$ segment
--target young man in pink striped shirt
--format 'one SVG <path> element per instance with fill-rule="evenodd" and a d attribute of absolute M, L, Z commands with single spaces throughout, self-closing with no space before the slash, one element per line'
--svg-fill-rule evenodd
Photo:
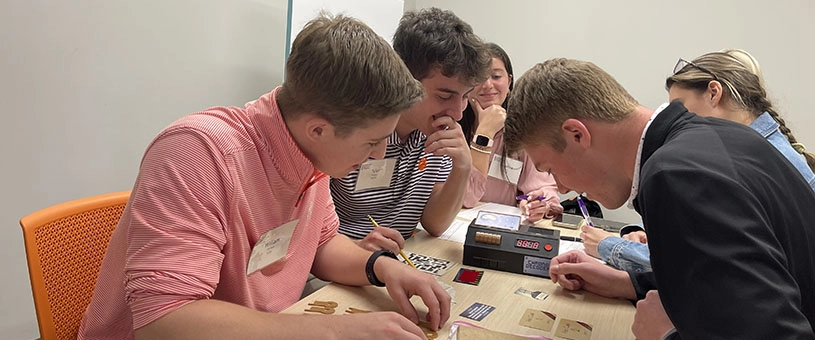
<path fill-rule="evenodd" d="M 400 114 L 422 98 L 423 90 L 391 47 L 364 24 L 351 18 L 321 16 L 309 23 L 295 40 L 286 67 L 286 80 L 282 86 L 242 107 L 216 107 L 181 118 L 162 131 L 147 148 L 130 200 L 108 246 L 94 295 L 81 324 L 78 339 L 256 339 L 380 339 L 423 339 L 418 313 L 408 298 L 418 294 L 427 307 L 427 319 L 436 330 L 449 318 L 450 297 L 434 279 L 391 258 L 389 252 L 368 252 L 337 232 L 338 220 L 330 194 L 328 176 L 343 177 L 371 157 L 383 158 L 386 138 L 392 134 Z M 383 312 L 349 315 L 293 315 L 277 313 L 298 300 L 310 272 L 325 280 L 356 286 L 370 284 L 385 285 L 402 313 Z"/>

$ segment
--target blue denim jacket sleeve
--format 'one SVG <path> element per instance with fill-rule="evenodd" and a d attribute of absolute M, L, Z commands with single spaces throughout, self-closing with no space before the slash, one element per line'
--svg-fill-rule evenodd
<path fill-rule="evenodd" d="M 598 245 L 598 253 L 603 261 L 616 268 L 631 273 L 651 271 L 650 258 L 650 253 L 647 244 L 631 241 L 620 237 L 610 236 L 600 241 Z"/>
<path fill-rule="evenodd" d="M 749 126 L 760 134 L 778 150 L 783 155 L 787 158 L 790 162 L 801 174 L 813 190 L 815 190 L 815 173 L 809 167 L 805 158 L 792 147 L 789 141 L 780 130 L 780 124 L 774 120 L 768 112 L 765 112 L 755 119 Z"/>

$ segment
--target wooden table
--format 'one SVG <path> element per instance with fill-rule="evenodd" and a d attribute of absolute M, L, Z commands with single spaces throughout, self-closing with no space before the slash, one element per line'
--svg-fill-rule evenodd
<path fill-rule="evenodd" d="M 492 330 L 523 335 L 541 335 L 555 339 L 555 330 L 562 318 L 580 321 L 590 324 L 593 328 L 591 339 L 635 339 L 630 329 L 636 309 L 629 301 L 605 298 L 585 291 L 572 292 L 552 283 L 549 279 L 467 266 L 466 267 L 485 271 L 479 286 L 452 282 L 461 265 L 463 250 L 463 244 L 431 237 L 425 232 L 420 232 L 406 242 L 405 250 L 434 257 L 455 261 L 460 263 L 440 277 L 441 281 L 455 288 L 455 303 L 451 304 L 451 318 L 440 331 L 437 340 L 447 340 L 452 321 L 466 321 Z M 399 311 L 384 288 L 370 286 L 364 287 L 351 287 L 332 283 L 304 298 L 282 312 L 300 314 L 315 300 L 338 302 L 335 314 L 342 314 L 349 307 L 375 311 Z M 557 315 L 553 330 L 547 332 L 518 325 L 526 309 L 543 310 Z M 497 307 L 481 321 L 474 321 L 458 315 L 475 302 Z M 550 296 L 543 301 L 513 293 L 519 288 L 546 293 Z M 422 319 L 428 310 L 416 295 L 411 300 Z M 562 228 L 562 235 L 576 236 L 579 232 Z"/>

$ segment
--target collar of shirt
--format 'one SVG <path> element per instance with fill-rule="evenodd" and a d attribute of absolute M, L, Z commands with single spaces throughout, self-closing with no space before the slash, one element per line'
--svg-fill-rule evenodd
<path fill-rule="evenodd" d="M 315 171 L 320 172 L 314 168 L 313 164 L 303 153 L 297 145 L 289 131 L 277 104 L 276 97 L 280 87 L 279 87 L 253 101 L 247 103 L 244 108 L 255 126 L 257 138 L 263 145 L 264 150 L 270 154 L 281 177 L 295 188 L 307 188 L 314 177 Z M 321 175 L 317 180 L 322 179 Z"/>
<path fill-rule="evenodd" d="M 312 172 L 311 176 L 300 191 L 296 202 L 295 203 L 295 207 L 297 207 L 300 201 L 307 190 L 313 185 L 318 182 L 322 179 L 327 177 L 327 175 L 319 170 L 315 168 Z"/>
<path fill-rule="evenodd" d="M 407 137 L 405 141 L 401 141 L 396 131 L 389 137 L 387 141 L 388 145 L 395 145 L 399 146 L 403 148 L 406 146 L 412 146 L 423 145 L 427 137 L 418 129 L 411 132 Z"/>
<path fill-rule="evenodd" d="M 749 126 L 760 134 L 765 138 L 766 138 L 777 130 L 778 130 L 779 126 L 778 122 L 776 122 L 768 112 L 764 112 L 764 113 L 757 117 Z"/>
<path fill-rule="evenodd" d="M 630 209 L 634 209 L 633 201 L 636 196 L 638 192 L 639 180 L 639 175 L 642 152 L 643 146 L 648 129 L 653 121 L 661 111 L 667 107 L 670 103 L 662 103 L 654 112 L 646 124 L 642 132 L 637 151 L 632 179 L 632 186 L 629 198 L 628 197 L 627 205 Z"/>

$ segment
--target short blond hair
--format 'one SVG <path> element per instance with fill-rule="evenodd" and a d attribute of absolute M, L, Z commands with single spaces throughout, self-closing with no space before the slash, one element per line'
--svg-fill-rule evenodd
<path fill-rule="evenodd" d="M 560 129 L 564 121 L 571 118 L 615 122 L 625 119 L 639 104 L 613 77 L 591 62 L 560 58 L 556 58 L 537 64 L 518 79 L 508 105 L 508 113 L 505 123 L 504 144 L 510 153 L 518 151 L 524 146 L 546 144 L 561 152 L 565 147 L 565 141 L 560 133 Z"/>
<path fill-rule="evenodd" d="M 424 91 L 420 82 L 413 78 L 410 72 L 396 52 L 368 26 L 359 20 L 342 15 L 332 16 L 324 12 L 310 21 L 296 37 L 286 64 L 286 78 L 277 95 L 278 102 L 283 110 L 284 116 L 291 117 L 307 112 L 319 115 L 334 125 L 339 135 L 344 136 L 350 134 L 355 128 L 366 127 L 373 121 L 380 120 L 404 111 L 422 99 Z"/>

